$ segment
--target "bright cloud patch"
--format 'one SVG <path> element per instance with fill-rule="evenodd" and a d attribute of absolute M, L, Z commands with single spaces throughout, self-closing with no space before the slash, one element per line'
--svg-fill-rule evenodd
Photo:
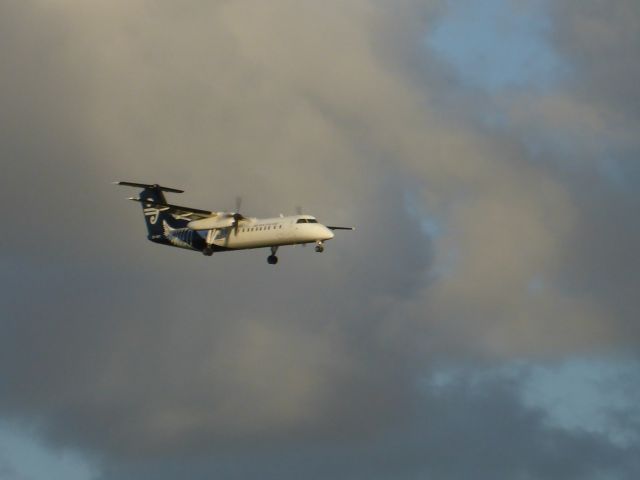
<path fill-rule="evenodd" d="M 538 1 L 517 3 L 504 0 L 492 0 L 484 2 L 466 0 L 448 2 L 448 11 L 428 38 L 427 43 L 432 48 L 454 67 L 463 84 L 482 87 L 493 91 L 504 88 L 519 87 L 544 86 L 552 82 L 563 71 L 561 61 L 552 48 L 547 38 L 549 23 L 542 4 Z"/>
<path fill-rule="evenodd" d="M 632 359 L 574 359 L 558 366 L 540 366 L 533 369 L 525 390 L 526 403 L 532 406 L 542 407 L 548 414 L 550 423 L 564 428 L 606 435 L 614 442 L 624 446 L 636 444 L 640 439 L 637 429 L 640 425 L 640 384 L 638 377 L 640 361 Z"/>

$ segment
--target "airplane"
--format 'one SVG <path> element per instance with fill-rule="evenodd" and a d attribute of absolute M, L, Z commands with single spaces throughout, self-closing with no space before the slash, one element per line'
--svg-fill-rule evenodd
<path fill-rule="evenodd" d="M 113 184 L 143 189 L 138 196 L 128 199 L 141 203 L 148 232 L 147 239 L 155 243 L 201 252 L 206 256 L 210 256 L 215 252 L 261 248 L 270 248 L 271 253 L 267 259 L 268 263 L 274 265 L 278 263 L 277 251 L 280 246 L 315 243 L 315 252 L 324 252 L 324 242 L 334 238 L 334 230 L 354 230 L 353 227 L 326 226 L 318 222 L 314 216 L 302 214 L 269 218 L 257 218 L 247 217 L 239 213 L 241 199 L 237 198 L 236 212 L 216 212 L 175 205 L 167 203 L 164 192 L 184 193 L 183 190 L 157 185 L 122 181 L 118 181 Z"/>

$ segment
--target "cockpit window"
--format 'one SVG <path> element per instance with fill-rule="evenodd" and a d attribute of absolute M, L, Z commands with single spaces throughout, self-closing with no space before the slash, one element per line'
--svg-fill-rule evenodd
<path fill-rule="evenodd" d="M 298 224 L 303 223 L 318 223 L 316 219 L 306 219 L 302 218 L 304 219 L 298 219 L 296 223 Z"/>
<path fill-rule="evenodd" d="M 307 220 L 305 219 L 298 219 L 296 223 L 298 224 L 303 223 L 307 223 Z"/>
<path fill-rule="evenodd" d="M 307 222 L 310 223 L 318 223 L 316 219 L 307 219 Z"/>

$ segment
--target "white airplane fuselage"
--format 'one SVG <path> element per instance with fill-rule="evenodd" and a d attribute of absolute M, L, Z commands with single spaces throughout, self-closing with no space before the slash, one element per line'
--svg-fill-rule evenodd
<path fill-rule="evenodd" d="M 213 238 L 213 245 L 230 249 L 245 249 L 319 242 L 334 238 L 334 233 L 322 224 L 316 223 L 313 217 L 306 215 L 297 215 L 299 216 L 267 218 L 260 219 L 256 218 L 250 218 L 240 223 L 237 228 L 231 227 L 218 230 Z M 314 223 L 296 223 L 300 220 L 314 220 Z"/>
<path fill-rule="evenodd" d="M 321 243 L 334 237 L 334 233 L 327 227 L 319 223 L 311 215 L 298 215 L 294 216 L 267 218 L 247 218 L 239 222 L 237 227 L 226 227 L 217 229 L 197 231 L 186 228 L 165 230 L 165 235 L 174 246 L 182 246 L 186 248 L 192 248 L 192 235 L 198 235 L 217 250 L 236 250 L 311 243 Z"/>

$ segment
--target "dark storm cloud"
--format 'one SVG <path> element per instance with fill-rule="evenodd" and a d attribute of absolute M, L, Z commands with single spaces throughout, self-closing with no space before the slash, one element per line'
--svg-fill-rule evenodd
<path fill-rule="evenodd" d="M 497 98 L 513 119 L 513 129 L 492 130 L 475 123 L 486 98 L 470 102 L 467 110 L 451 110 L 447 73 L 424 71 L 444 67 L 430 56 L 417 57 L 425 30 L 445 10 L 440 2 L 351 2 L 334 7 L 314 2 L 111 2 L 101 5 L 70 1 L 5 3 L 0 8 L 3 74 L 0 78 L 3 174 L 0 180 L 6 211 L 0 300 L 5 314 L 0 321 L 0 414 L 34 421 L 51 442 L 94 451 L 105 457 L 105 478 L 170 478 L 187 476 L 304 476 L 410 478 L 424 473 L 466 479 L 474 468 L 485 468 L 487 478 L 510 478 L 521 473 L 536 478 L 584 478 L 588 471 L 637 472 L 632 450 L 621 451 L 600 438 L 545 428 L 543 416 L 518 404 L 516 383 L 488 382 L 480 394 L 460 383 L 440 393 L 416 393 L 415 384 L 434 359 L 553 354 L 637 344 L 635 269 L 631 253 L 635 242 L 637 193 L 612 186 L 591 163 L 567 173 L 558 159 L 567 152 L 551 143 L 546 125 L 580 139 L 605 132 L 614 149 L 632 157 L 639 146 L 592 112 L 602 108 L 632 116 L 611 90 L 594 106 L 570 86 L 542 98 Z M 328 223 L 358 225 L 358 231 L 337 237 L 322 258 L 307 249 L 284 249 L 277 269 L 267 268 L 263 252 L 217 255 L 212 259 L 146 244 L 140 213 L 109 180 L 156 181 L 188 190 L 178 203 L 213 209 L 231 208 L 236 194 L 244 194 L 244 213 L 257 216 L 292 211 L 298 204 Z M 588 60 L 573 49 L 602 41 L 568 22 L 579 8 L 568 3 L 557 16 L 557 28 L 572 28 L 556 39 L 559 51 L 583 67 L 573 82 L 597 93 L 601 85 Z M 527 148 L 531 131 L 549 158 L 543 162 Z M 438 227 L 427 235 L 419 226 L 422 214 Z M 478 447 L 493 433 L 493 449 Z"/>
<path fill-rule="evenodd" d="M 510 479 L 518 477 L 540 479 L 593 479 L 605 477 L 631 479 L 640 471 L 637 448 L 620 447 L 603 437 L 583 431 L 568 431 L 548 425 L 544 412 L 534 408 L 524 408 L 517 394 L 526 375 L 519 379 L 499 374 L 468 370 L 458 373 L 443 386 L 433 385 L 417 393 L 421 398 L 421 407 L 410 422 L 400 422 L 383 436 L 361 439 L 346 450 L 343 444 L 314 442 L 284 449 L 266 443 L 254 445 L 239 458 L 232 454 L 212 453 L 211 458 L 194 460 L 187 465 L 181 460 L 167 459 L 160 464 L 142 461 L 106 470 L 103 479 L 156 478 L 161 479 L 178 478 L 187 468 L 191 479 L 207 478 L 213 473 L 222 478 L 306 478 L 315 479 L 334 478 L 338 479 L 361 478 L 384 479 L 443 478 L 455 480 L 472 477 L 482 479 Z"/>
<path fill-rule="evenodd" d="M 30 480 L 22 475 L 21 475 L 14 469 L 9 461 L 5 457 L 2 451 L 0 451 L 0 475 L 3 479 L 10 480 Z"/>
<path fill-rule="evenodd" d="M 556 48 L 569 59 L 577 81 L 573 83 L 576 89 L 575 94 L 581 101 L 595 105 L 602 109 L 604 115 L 612 115 L 610 121 L 623 120 L 615 118 L 620 116 L 637 124 L 640 119 L 640 93 L 637 86 L 640 78 L 640 67 L 635 59 L 640 41 L 640 9 L 637 3 L 632 0 L 622 0 L 611 3 L 595 0 L 584 2 L 570 0 L 552 4 L 553 17 L 556 23 L 554 33 Z"/>
<path fill-rule="evenodd" d="M 635 252 L 640 241 L 640 224 L 636 213 L 640 205 L 640 197 L 636 194 L 640 179 L 638 160 L 640 145 L 637 132 L 640 127 L 640 67 L 635 59 L 640 51 L 640 8 L 636 1 L 622 1 L 610 4 L 595 2 L 570 2 L 557 8 L 557 46 L 574 62 L 575 76 L 580 80 L 573 83 L 577 90 L 574 94 L 576 101 L 593 109 L 601 120 L 597 138 L 602 144 L 590 153 L 600 168 L 579 176 L 578 186 L 583 215 L 578 234 L 580 238 L 588 238 L 589 242 L 577 242 L 578 248 L 572 253 L 578 284 L 591 294 L 600 296 L 616 319 L 624 319 L 628 327 L 627 332 L 636 340 L 640 338 L 640 325 L 637 320 L 638 304 L 636 293 L 640 287 L 640 262 Z M 603 176 L 609 180 L 608 184 L 597 180 Z"/>
<path fill-rule="evenodd" d="M 636 193 L 640 178 L 638 165 L 640 114 L 640 69 L 634 60 L 640 50 L 640 9 L 635 1 L 605 2 L 595 1 L 579 2 L 551 2 L 554 46 L 570 66 L 570 73 L 558 88 L 545 95 L 532 95 L 529 99 L 519 98 L 509 106 L 516 134 L 533 146 L 535 161 L 545 164 L 563 183 L 574 204 L 572 233 L 554 275 L 553 287 L 576 299 L 589 299 L 604 321 L 614 324 L 612 329 L 603 329 L 601 337 L 608 337 L 615 343 L 636 344 L 640 336 L 637 314 L 639 306 L 635 293 L 640 286 L 640 263 L 635 252 L 640 236 L 640 224 L 635 213 L 640 205 L 640 198 Z"/>

